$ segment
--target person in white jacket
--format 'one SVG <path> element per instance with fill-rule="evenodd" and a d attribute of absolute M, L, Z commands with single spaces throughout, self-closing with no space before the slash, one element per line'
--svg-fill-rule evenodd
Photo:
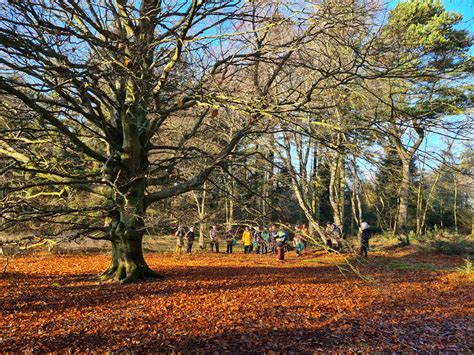
<path fill-rule="evenodd" d="M 214 252 L 214 247 L 216 253 L 219 253 L 219 244 L 217 227 L 214 224 L 209 232 L 210 246 L 211 252 Z"/>

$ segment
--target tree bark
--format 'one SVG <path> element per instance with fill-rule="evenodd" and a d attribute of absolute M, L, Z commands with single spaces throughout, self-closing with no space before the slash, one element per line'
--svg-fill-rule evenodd
<path fill-rule="evenodd" d="M 339 226 L 343 233 L 343 219 L 344 201 L 345 179 L 345 155 L 337 151 L 331 156 L 333 159 L 333 163 L 329 162 L 330 177 L 329 186 L 329 198 L 331 207 L 333 211 L 333 220 L 335 224 Z"/>
<path fill-rule="evenodd" d="M 320 204 L 320 195 L 319 191 L 320 181 L 320 167 L 322 163 L 321 155 L 319 151 L 320 149 L 317 142 L 312 142 L 313 146 L 312 153 L 313 154 L 311 168 L 310 177 L 310 182 L 311 186 L 310 191 L 310 201 L 311 211 L 313 215 L 316 220 L 320 220 L 320 211 L 321 213 Z"/>
<path fill-rule="evenodd" d="M 408 235 L 407 226 L 408 202 L 409 197 L 410 179 L 410 160 L 402 160 L 402 180 L 400 184 L 399 195 L 399 206 L 397 222 L 397 233 L 401 242 L 408 244 L 410 243 Z"/>
<path fill-rule="evenodd" d="M 142 247 L 142 243 L 143 235 L 129 236 L 129 233 L 125 233 L 119 238 L 112 240 L 112 261 L 110 266 L 101 276 L 102 280 L 120 281 L 122 284 L 135 282 L 149 278 L 156 278 L 163 279 L 164 277 L 158 274 L 149 268 L 144 258 Z"/>
<path fill-rule="evenodd" d="M 423 213 L 421 220 L 420 231 L 424 233 L 425 232 L 426 222 L 426 218 L 428 210 L 429 209 L 431 204 L 431 200 L 433 196 L 438 182 L 441 174 L 441 170 L 439 170 L 436 174 L 435 179 L 430 189 L 428 196 L 427 196 Z"/>
<path fill-rule="evenodd" d="M 311 201 L 308 201 L 308 193 L 307 182 L 303 179 L 299 178 L 294 166 L 294 161 L 291 154 L 291 146 L 288 137 L 286 137 L 284 149 L 285 151 L 284 155 L 280 150 L 276 150 L 276 152 L 285 163 L 290 177 L 290 184 L 295 194 L 298 203 L 309 223 L 309 229 L 316 232 L 320 237 L 325 245 L 327 242 L 326 236 L 313 214 L 313 209 L 311 205 Z"/>
<path fill-rule="evenodd" d="M 423 157 L 423 161 L 419 168 L 419 175 L 420 175 L 419 179 L 417 195 L 416 222 L 416 232 L 417 236 L 422 234 L 421 229 L 422 212 L 423 202 L 423 185 L 425 161 L 425 157 Z M 425 152 L 426 150 L 427 142 L 426 140 L 425 143 Z"/>
<path fill-rule="evenodd" d="M 110 266 L 101 276 L 102 280 L 120 281 L 122 283 L 136 282 L 148 278 L 163 278 L 163 276 L 156 273 L 149 268 L 144 258 L 142 243 L 145 230 L 145 219 L 146 211 L 144 203 L 146 180 L 144 173 L 137 173 L 137 170 L 142 172 L 148 165 L 145 158 L 138 165 L 134 162 L 136 169 L 134 174 L 128 159 L 121 160 L 117 152 L 110 157 L 104 168 L 106 180 L 112 185 L 108 202 L 113 206 L 109 214 L 108 222 L 109 234 L 112 245 L 112 261 Z M 129 157 L 125 153 L 123 157 Z"/>
<path fill-rule="evenodd" d="M 207 185 L 208 184 L 204 183 L 202 192 L 199 197 L 194 190 L 192 193 L 196 204 L 197 212 L 199 223 L 199 247 L 204 250 L 205 244 L 205 231 L 207 227 L 206 218 L 206 207 L 207 189 Z"/>
<path fill-rule="evenodd" d="M 389 138 L 395 147 L 402 164 L 402 179 L 399 190 L 399 200 L 398 213 L 396 221 L 396 228 L 394 228 L 398 235 L 400 241 L 408 245 L 410 243 L 409 238 L 409 234 L 407 230 L 407 222 L 408 204 L 410 184 L 410 164 L 414 155 L 417 151 L 423 141 L 425 134 L 424 130 L 416 119 L 412 119 L 412 125 L 414 130 L 418 136 L 412 146 L 408 148 L 403 145 L 402 141 L 403 133 L 396 126 L 394 122 L 390 122 L 391 125 Z"/>
<path fill-rule="evenodd" d="M 351 204 L 352 208 L 353 220 L 357 227 L 357 231 L 360 232 L 360 227 L 362 220 L 362 207 L 361 200 L 359 195 L 360 191 L 360 184 L 358 176 L 356 160 L 354 158 L 352 162 L 353 170 L 353 184 L 351 194 Z M 351 232 L 355 232 L 354 230 Z"/>
<path fill-rule="evenodd" d="M 234 200 L 235 188 L 233 179 L 228 177 L 225 177 L 226 193 L 224 197 L 225 203 L 225 210 L 226 226 L 227 230 L 232 230 L 232 229 L 234 222 Z M 232 171 L 232 167 L 229 167 L 229 170 Z"/>
<path fill-rule="evenodd" d="M 453 205 L 453 213 L 454 219 L 455 233 L 457 236 L 458 232 L 458 228 L 457 211 L 457 205 L 458 185 L 458 181 L 456 172 L 453 173 L 454 184 L 454 188 Z"/>

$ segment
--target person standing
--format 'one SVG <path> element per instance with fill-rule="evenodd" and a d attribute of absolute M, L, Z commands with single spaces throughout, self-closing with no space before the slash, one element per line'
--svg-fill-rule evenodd
<path fill-rule="evenodd" d="M 268 245 L 270 242 L 270 233 L 267 227 L 263 227 L 263 230 L 261 234 L 262 243 L 261 248 L 262 254 L 267 254 L 268 252 Z"/>
<path fill-rule="evenodd" d="M 341 228 L 335 223 L 333 223 L 332 226 L 332 240 L 333 248 L 336 249 L 340 249 L 341 247 L 341 243 L 342 235 Z"/>
<path fill-rule="evenodd" d="M 195 235 L 194 232 L 193 227 L 190 227 L 188 232 L 187 232 L 185 237 L 187 242 L 187 253 L 190 254 L 192 253 L 192 249 L 193 243 L 195 239 Z"/>
<path fill-rule="evenodd" d="M 277 251 L 277 245 L 276 247 L 277 241 L 276 243 L 277 236 L 277 232 L 274 224 L 270 228 L 270 241 L 271 251 L 272 253 L 276 253 Z"/>
<path fill-rule="evenodd" d="M 259 227 L 255 227 L 255 228 L 253 231 L 253 249 L 254 249 L 256 254 L 260 254 L 261 244 L 261 236 L 260 232 Z"/>
<path fill-rule="evenodd" d="M 301 234 L 299 232 L 296 228 L 295 230 L 295 234 L 293 240 L 293 246 L 295 249 L 296 253 L 298 257 L 301 256 L 304 246 Z"/>
<path fill-rule="evenodd" d="M 284 261 L 285 251 L 285 239 L 280 237 L 278 237 L 276 242 L 277 248 L 277 257 L 278 261 Z"/>
<path fill-rule="evenodd" d="M 215 247 L 216 253 L 219 253 L 219 244 L 217 227 L 214 225 L 213 225 L 209 233 L 210 243 L 211 252 L 213 252 Z"/>
<path fill-rule="evenodd" d="M 250 253 L 251 252 L 252 244 L 252 235 L 248 226 L 246 226 L 242 236 L 242 239 L 244 247 L 244 254 Z"/>
<path fill-rule="evenodd" d="M 286 241 L 287 237 L 286 233 L 281 227 L 277 233 L 278 237 L 276 239 L 277 255 L 278 261 L 284 261 Z"/>
<path fill-rule="evenodd" d="M 183 226 L 181 225 L 180 225 L 175 233 L 176 241 L 176 253 L 178 256 L 181 255 L 183 244 L 184 246 L 184 238 L 186 234 L 186 233 Z"/>
<path fill-rule="evenodd" d="M 252 240 L 250 247 L 249 253 L 252 253 L 254 249 L 254 241 L 255 229 L 256 228 L 252 227 L 250 228 L 250 232 Z"/>
<path fill-rule="evenodd" d="M 326 238 L 326 244 L 327 248 L 332 249 L 332 223 L 327 221 L 326 226 L 324 233 Z"/>
<path fill-rule="evenodd" d="M 360 245 L 361 243 L 360 254 L 361 256 L 368 257 L 369 241 L 372 235 L 370 228 L 370 227 L 367 222 L 365 222 L 365 221 L 361 223 L 361 231 L 362 229 Z"/>
<path fill-rule="evenodd" d="M 283 227 L 280 227 L 278 231 L 277 232 L 277 239 L 282 240 L 285 242 L 286 242 L 288 238 L 288 234 L 287 233 Z"/>
<path fill-rule="evenodd" d="M 232 254 L 233 252 L 233 246 L 235 242 L 235 239 L 231 229 L 226 232 L 225 238 L 227 246 L 227 254 Z"/>

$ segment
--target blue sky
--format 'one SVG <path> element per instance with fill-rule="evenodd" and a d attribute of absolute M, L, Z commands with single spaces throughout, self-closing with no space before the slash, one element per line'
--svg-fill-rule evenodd
<path fill-rule="evenodd" d="M 447 10 L 460 13 L 463 15 L 463 20 L 461 26 L 464 28 L 468 29 L 472 36 L 474 33 L 474 0 L 444 0 L 442 2 Z M 474 55 L 474 48 L 471 47 L 470 55 Z"/>
<path fill-rule="evenodd" d="M 444 0 L 443 2 L 447 10 L 451 11 L 455 11 L 464 15 L 464 26 L 469 28 L 471 32 L 474 32 L 474 0 Z"/>

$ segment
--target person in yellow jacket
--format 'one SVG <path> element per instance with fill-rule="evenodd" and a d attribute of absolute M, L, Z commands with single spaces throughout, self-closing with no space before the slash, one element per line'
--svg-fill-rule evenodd
<path fill-rule="evenodd" d="M 248 226 L 246 226 L 242 236 L 242 240 L 244 245 L 244 252 L 245 254 L 250 253 L 252 245 L 252 236 Z"/>

